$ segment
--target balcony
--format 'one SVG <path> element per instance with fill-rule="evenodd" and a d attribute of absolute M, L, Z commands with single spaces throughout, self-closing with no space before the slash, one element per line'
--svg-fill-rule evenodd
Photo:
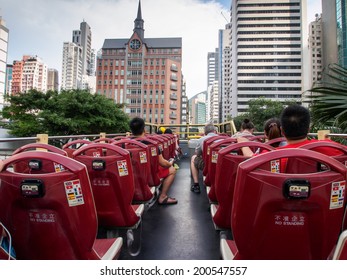
<path fill-rule="evenodd" d="M 170 86 L 170 89 L 173 90 L 177 90 L 177 85 L 174 83 L 173 82 Z"/>
<path fill-rule="evenodd" d="M 176 94 L 172 93 L 171 95 L 170 93 L 170 99 L 173 100 L 177 100 L 178 98 Z"/>
<path fill-rule="evenodd" d="M 169 115 L 170 119 L 177 119 L 177 114 L 176 113 L 172 113 Z"/>
<path fill-rule="evenodd" d="M 170 109 L 176 110 L 177 109 L 177 105 L 175 104 L 170 104 Z"/>
<path fill-rule="evenodd" d="M 178 68 L 177 65 L 173 64 L 172 64 L 170 68 L 171 71 L 178 72 Z"/>
<path fill-rule="evenodd" d="M 178 81 L 177 75 L 175 74 L 171 74 L 170 78 L 172 82 L 173 81 Z"/>

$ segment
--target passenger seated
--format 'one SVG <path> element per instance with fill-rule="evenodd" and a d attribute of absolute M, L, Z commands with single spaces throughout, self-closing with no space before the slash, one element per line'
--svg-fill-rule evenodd
<path fill-rule="evenodd" d="M 310 113 L 308 109 L 300 105 L 294 104 L 295 105 L 290 105 L 283 110 L 280 119 L 282 135 L 286 138 L 287 144 L 283 146 L 276 148 L 278 149 L 293 148 L 298 148 L 306 144 L 319 141 L 315 139 L 308 139 L 307 137 L 309 132 L 310 124 Z M 342 153 L 335 149 L 328 147 L 320 147 L 314 150 L 326 155 L 333 156 L 339 155 Z M 243 154 L 247 156 L 252 156 L 253 152 L 247 147 L 243 147 L 242 150 Z M 244 138 L 238 138 L 238 142 L 245 142 L 250 140 Z M 285 164 L 282 160 L 281 165 L 282 170 Z M 324 140 L 327 141 L 332 141 L 330 140 Z"/>
<path fill-rule="evenodd" d="M 240 131 L 231 136 L 234 138 L 245 137 L 251 137 L 255 136 L 253 135 L 255 127 L 253 123 L 248 119 L 244 119 L 244 120 L 241 125 Z"/>
<path fill-rule="evenodd" d="M 211 137 L 216 136 L 217 136 L 217 131 L 216 127 L 212 124 L 206 124 L 204 128 L 204 136 L 199 139 L 197 145 L 195 149 L 195 153 L 191 158 L 191 165 L 190 163 L 191 170 L 191 174 L 193 179 L 193 183 L 191 187 L 191 191 L 196 193 L 200 193 L 201 192 L 199 184 L 199 170 L 203 171 L 204 170 L 203 149 L 203 144 L 205 140 Z"/>
<path fill-rule="evenodd" d="M 275 139 L 278 139 L 282 137 L 281 128 L 281 124 L 279 119 L 277 118 L 271 118 L 265 122 L 264 127 L 264 133 L 268 141 Z M 279 142 L 273 145 L 275 147 L 283 146 L 287 144 L 285 141 L 281 141 L 283 142 Z"/>
<path fill-rule="evenodd" d="M 163 158 L 162 151 L 159 151 L 159 167 L 158 174 L 161 179 L 163 179 L 161 190 L 158 200 L 158 205 L 168 205 L 177 204 L 178 201 L 174 198 L 168 196 L 168 193 L 173 182 L 175 178 L 176 170 L 173 166 L 173 161 L 169 161 Z M 134 137 L 145 137 L 145 123 L 143 119 L 138 117 L 134 117 L 130 122 L 130 128 L 132 133 Z"/>

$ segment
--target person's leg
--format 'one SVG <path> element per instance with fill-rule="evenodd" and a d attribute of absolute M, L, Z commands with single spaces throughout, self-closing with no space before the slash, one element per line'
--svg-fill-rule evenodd
<path fill-rule="evenodd" d="M 191 191 L 196 193 L 200 193 L 199 178 L 199 163 L 202 159 L 199 157 L 195 155 L 193 155 L 191 161 L 191 175 L 193 179 L 193 183 L 191 187 Z"/>
<path fill-rule="evenodd" d="M 168 193 L 171 186 L 174 180 L 176 172 L 176 170 L 172 165 L 169 169 L 169 173 L 167 177 L 165 177 L 162 183 L 162 186 L 161 193 L 158 199 L 159 204 L 163 203 L 164 200 L 167 199 L 165 203 L 170 204 L 178 203 L 177 202 L 177 200 L 168 196 Z"/>
<path fill-rule="evenodd" d="M 200 183 L 199 182 L 199 177 L 198 179 L 199 173 L 199 171 L 195 165 L 195 160 L 197 156 L 195 155 L 193 155 L 191 159 L 190 170 L 191 168 L 191 174 L 193 179 L 193 183 L 196 184 Z"/>

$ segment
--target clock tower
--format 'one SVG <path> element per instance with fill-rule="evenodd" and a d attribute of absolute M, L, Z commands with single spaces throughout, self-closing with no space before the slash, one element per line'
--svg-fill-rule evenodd
<path fill-rule="evenodd" d="M 141 39 L 142 41 L 144 38 L 144 20 L 142 18 L 141 5 L 141 1 L 139 0 L 138 10 L 137 17 L 134 22 L 134 29 L 133 31 L 137 33 L 137 34 Z"/>

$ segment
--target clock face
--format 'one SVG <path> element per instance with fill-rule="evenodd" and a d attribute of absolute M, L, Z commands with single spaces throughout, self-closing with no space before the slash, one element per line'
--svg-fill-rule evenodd
<path fill-rule="evenodd" d="M 141 42 L 137 39 L 133 39 L 130 43 L 130 47 L 131 49 L 136 50 L 140 49 L 141 45 Z"/>

